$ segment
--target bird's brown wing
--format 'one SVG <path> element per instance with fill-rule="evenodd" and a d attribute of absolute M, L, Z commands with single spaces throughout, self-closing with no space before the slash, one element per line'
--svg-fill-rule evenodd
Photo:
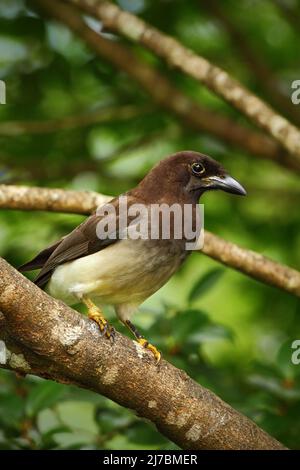
<path fill-rule="evenodd" d="M 103 249 L 109 245 L 118 241 L 118 225 L 119 199 L 117 198 L 110 202 L 115 208 L 117 216 L 117 233 L 113 228 L 105 239 L 99 239 L 96 232 L 98 223 L 103 220 L 103 216 L 94 214 L 86 219 L 82 224 L 77 227 L 68 235 L 64 237 L 47 259 L 36 279 L 35 282 L 38 286 L 42 287 L 47 283 L 56 267 L 67 262 L 92 254 Z M 129 198 L 128 204 L 132 203 Z"/>
<path fill-rule="evenodd" d="M 26 263 L 18 267 L 19 272 L 23 272 L 30 271 L 40 269 L 44 266 L 47 261 L 56 248 L 60 245 L 63 240 L 64 239 L 60 239 L 53 244 L 46 248 L 36 255 L 33 259 Z"/>

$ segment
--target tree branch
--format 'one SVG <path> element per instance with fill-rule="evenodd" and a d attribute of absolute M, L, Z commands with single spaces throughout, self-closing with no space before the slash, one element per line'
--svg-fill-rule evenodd
<path fill-rule="evenodd" d="M 197 130 L 203 131 L 213 135 L 230 145 L 241 148 L 251 154 L 271 160 L 287 168 L 300 172 L 300 162 L 291 156 L 274 140 L 265 135 L 242 126 L 227 118 L 199 105 L 175 87 L 172 83 L 156 70 L 145 62 L 141 62 L 130 49 L 114 41 L 109 40 L 93 31 L 71 7 L 55 0 L 35 0 L 33 2 L 54 18 L 62 22 L 84 40 L 88 46 L 119 69 L 123 70 L 139 84 L 152 98 L 157 104 L 178 117 L 186 124 Z"/>
<path fill-rule="evenodd" d="M 205 231 L 205 243 L 202 252 L 212 258 L 257 280 L 286 291 L 300 297 L 300 275 L 299 271 L 274 261 L 269 258 L 251 250 L 246 249 L 234 243 L 226 241 L 210 232 Z"/>
<path fill-rule="evenodd" d="M 127 120 L 141 115 L 146 113 L 148 109 L 128 105 L 124 106 L 109 108 L 104 108 L 96 111 L 92 111 L 77 115 L 68 116 L 58 119 L 53 119 L 41 121 L 5 121 L 0 123 L 0 136 L 16 136 L 26 134 L 44 134 L 80 127 L 85 127 L 93 124 L 104 123 L 114 120 Z"/>
<path fill-rule="evenodd" d="M 235 80 L 225 71 L 211 63 L 203 57 L 197 55 L 192 51 L 186 48 L 177 40 L 164 34 L 132 14 L 121 10 L 118 6 L 107 1 L 97 0 L 66 0 L 77 5 L 85 11 L 99 18 L 106 28 L 117 32 L 146 47 L 167 61 L 169 65 L 176 67 L 202 83 L 245 115 L 253 122 L 271 135 L 289 152 L 293 155 L 296 160 L 300 162 L 300 131 L 287 120 L 278 114 L 270 107 Z M 46 0 L 38 0 L 43 4 Z"/>
<path fill-rule="evenodd" d="M 113 198 L 110 196 L 105 196 L 95 192 L 44 188 L 8 185 L 0 185 L 0 208 L 7 209 L 31 211 L 35 210 L 57 212 L 75 213 L 87 215 L 94 211 L 97 207 L 104 204 Z"/>
<path fill-rule="evenodd" d="M 160 432 L 184 449 L 285 449 L 280 443 L 268 435 L 247 418 L 236 411 L 211 392 L 195 382 L 185 373 L 163 360 L 159 366 L 155 365 L 150 354 L 136 343 L 117 333 L 113 344 L 101 335 L 96 325 L 62 303 L 50 297 L 15 270 L 4 260 L 0 258 L 0 308 L 3 314 L 0 318 L 0 335 L 2 350 L 2 366 L 23 373 L 28 373 L 65 383 L 71 383 L 102 394 L 125 407 L 133 409 L 139 416 L 149 419 L 155 424 Z"/>
<path fill-rule="evenodd" d="M 201 252 L 224 264 L 237 270 L 255 279 L 275 287 L 279 288 L 296 296 L 300 296 L 300 273 L 294 269 L 274 261 L 262 255 L 227 241 L 205 230 L 205 242 Z M 31 210 L 42 210 L 58 212 L 65 212 L 83 214 L 90 214 L 99 206 L 110 200 L 111 196 L 105 196 L 94 192 L 82 191 L 68 191 L 60 189 L 54 189 L 33 187 L 6 185 L 0 185 L 0 208 L 6 209 Z"/>

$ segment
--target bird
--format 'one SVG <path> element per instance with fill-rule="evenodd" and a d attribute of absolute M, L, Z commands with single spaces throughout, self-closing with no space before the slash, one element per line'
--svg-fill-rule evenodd
<path fill-rule="evenodd" d="M 122 215 L 127 215 L 128 219 L 122 230 L 116 225 L 109 229 L 108 205 L 102 206 L 100 212 L 96 211 L 67 235 L 42 251 L 32 260 L 19 267 L 20 272 L 41 269 L 34 282 L 52 296 L 61 300 L 70 306 L 82 302 L 87 308 L 89 318 L 97 323 L 102 334 L 113 341 L 115 336 L 115 331 L 104 317 L 102 309 L 104 305 L 113 305 L 118 318 L 130 331 L 141 346 L 151 351 L 157 364 L 161 358 L 161 352 L 141 334 L 131 321 L 133 315 L 144 301 L 162 287 L 179 268 L 191 251 L 186 249 L 186 237 L 176 238 L 172 230 L 169 238 L 163 236 L 161 228 L 157 237 L 138 238 L 124 237 L 135 218 L 128 213 L 136 204 L 148 208 L 163 204 L 170 208 L 175 203 L 180 209 L 188 205 L 192 208 L 191 217 L 193 225 L 199 212 L 198 205 L 199 200 L 206 191 L 219 190 L 238 195 L 246 195 L 246 191 L 242 185 L 227 172 L 219 162 L 204 154 L 195 151 L 188 150 L 175 153 L 159 161 L 146 175 L 136 187 L 123 194 L 116 197 L 108 203 L 115 212 L 115 221 L 120 222 Z M 109 236 L 99 237 L 98 230 L 99 224 L 106 227 Z M 125 196 L 127 203 L 126 214 L 120 204 Z M 151 235 L 151 221 L 146 223 L 147 233 Z M 170 219 L 174 229 L 176 222 L 174 217 Z M 132 226 L 136 228 L 141 219 Z"/>

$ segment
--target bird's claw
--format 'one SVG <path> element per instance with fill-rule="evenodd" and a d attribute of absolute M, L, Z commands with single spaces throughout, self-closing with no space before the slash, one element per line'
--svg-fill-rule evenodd
<path fill-rule="evenodd" d="M 161 359 L 161 354 L 159 350 L 153 345 L 150 343 L 144 338 L 140 338 L 139 340 L 138 338 L 138 343 L 143 347 L 151 351 L 155 359 L 156 364 L 160 364 L 159 363 Z"/>
<path fill-rule="evenodd" d="M 115 330 L 112 326 L 111 327 L 107 321 L 103 326 L 101 326 L 99 325 L 101 333 L 101 336 L 105 336 L 109 339 L 110 339 L 112 343 L 114 342 L 115 338 L 115 334 L 116 334 Z"/>
<path fill-rule="evenodd" d="M 101 315 L 101 311 L 96 307 L 96 308 L 89 309 L 89 318 L 93 320 L 98 326 L 100 330 L 101 334 L 101 336 L 105 336 L 113 342 L 115 338 L 115 329 L 112 327 L 110 325 L 105 318 Z"/>

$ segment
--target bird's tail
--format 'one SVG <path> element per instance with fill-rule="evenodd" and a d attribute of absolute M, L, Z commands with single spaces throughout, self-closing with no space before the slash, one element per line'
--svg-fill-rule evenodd
<path fill-rule="evenodd" d="M 61 242 L 63 240 L 58 240 L 60 241 L 56 242 L 50 246 L 43 250 L 34 258 L 28 262 L 24 264 L 17 268 L 21 272 L 23 272 L 30 271 L 43 268 L 43 267 L 51 255 Z"/>

